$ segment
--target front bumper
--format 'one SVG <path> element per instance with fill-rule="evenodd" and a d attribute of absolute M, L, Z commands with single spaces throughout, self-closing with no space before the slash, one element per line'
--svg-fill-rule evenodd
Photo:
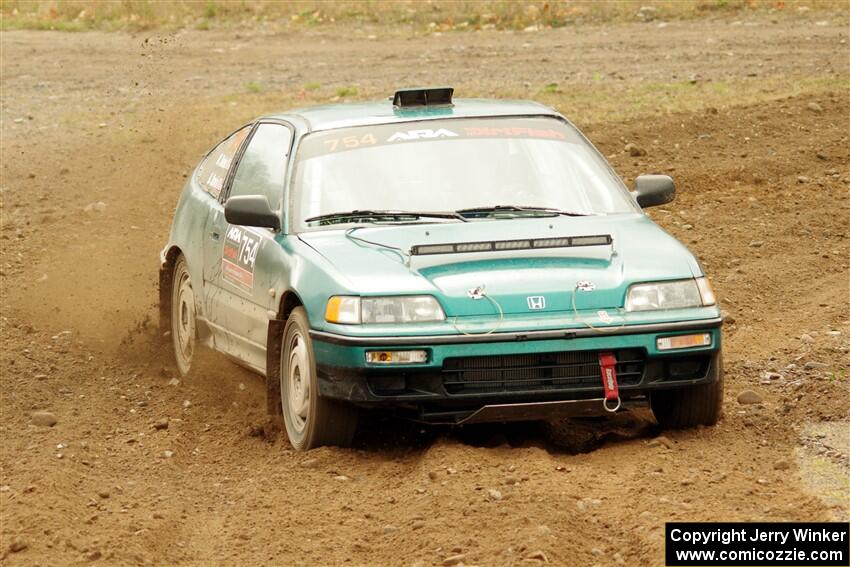
<path fill-rule="evenodd" d="M 616 333 L 589 329 L 512 333 L 411 337 L 348 337 L 316 331 L 311 332 L 316 359 L 320 395 L 352 402 L 364 406 L 394 407 L 421 421 L 459 423 L 487 406 L 540 404 L 540 410 L 583 408 L 603 394 L 598 362 L 598 352 L 613 351 L 617 357 L 620 395 L 626 405 L 646 401 L 651 391 L 707 383 L 714 380 L 713 366 L 719 363 L 722 319 L 718 318 L 669 324 L 637 325 L 619 329 Z M 393 366 L 366 364 L 367 350 L 426 350 L 427 363 Z M 658 338 L 695 332 L 711 333 L 712 341 L 708 346 L 660 352 L 655 345 Z M 529 417 L 535 408 L 525 407 L 515 413 Z M 512 415 L 513 411 L 493 411 L 493 416 Z M 563 404 L 559 402 L 584 402 L 580 404 Z"/>

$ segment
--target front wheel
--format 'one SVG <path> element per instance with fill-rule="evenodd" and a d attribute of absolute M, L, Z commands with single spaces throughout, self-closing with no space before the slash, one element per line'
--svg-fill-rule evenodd
<path fill-rule="evenodd" d="M 651 396 L 651 408 L 659 424 L 665 429 L 684 429 L 702 425 L 712 426 L 716 424 L 722 412 L 723 398 L 723 379 L 722 356 L 719 352 L 712 360 L 709 372 L 713 380 L 709 383 L 677 389 L 653 392 Z"/>
<path fill-rule="evenodd" d="M 280 389 L 285 428 L 291 444 L 298 450 L 306 450 L 325 445 L 349 446 L 351 442 L 357 425 L 357 407 L 319 396 L 314 352 L 309 333 L 309 324 L 304 307 L 297 307 L 290 315 L 285 325 L 281 348 L 280 373 Z"/>

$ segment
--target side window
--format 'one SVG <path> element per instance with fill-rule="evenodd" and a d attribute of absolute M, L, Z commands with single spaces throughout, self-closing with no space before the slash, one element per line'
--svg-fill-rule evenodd
<path fill-rule="evenodd" d="M 251 130 L 251 126 L 246 126 L 234 133 L 222 142 L 208 154 L 197 170 L 197 180 L 204 190 L 217 200 L 225 183 L 229 168 L 239 148 Z"/>
<path fill-rule="evenodd" d="M 237 166 L 228 196 L 249 195 L 266 195 L 272 209 L 278 209 L 281 205 L 287 158 L 292 136 L 289 129 L 282 124 L 259 124 Z"/>

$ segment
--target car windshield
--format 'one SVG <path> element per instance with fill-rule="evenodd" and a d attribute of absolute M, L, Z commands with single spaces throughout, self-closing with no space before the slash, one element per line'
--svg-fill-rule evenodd
<path fill-rule="evenodd" d="M 303 139 L 298 151 L 291 203 L 294 225 L 301 230 L 327 225 L 398 222 L 458 222 L 463 219 L 387 215 L 386 211 L 414 213 L 419 212 L 459 212 L 476 220 L 493 216 L 521 216 L 535 213 L 528 209 L 543 208 L 579 215 L 588 215 L 636 212 L 637 208 L 625 187 L 596 150 L 570 125 L 554 118 L 507 118 L 503 119 L 450 119 L 337 129 L 310 134 Z"/>

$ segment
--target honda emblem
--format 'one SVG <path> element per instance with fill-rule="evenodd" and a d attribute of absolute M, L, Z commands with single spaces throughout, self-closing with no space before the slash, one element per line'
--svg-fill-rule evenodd
<path fill-rule="evenodd" d="M 527 299 L 528 308 L 531 310 L 541 310 L 545 308 L 545 296 L 528 296 Z"/>

